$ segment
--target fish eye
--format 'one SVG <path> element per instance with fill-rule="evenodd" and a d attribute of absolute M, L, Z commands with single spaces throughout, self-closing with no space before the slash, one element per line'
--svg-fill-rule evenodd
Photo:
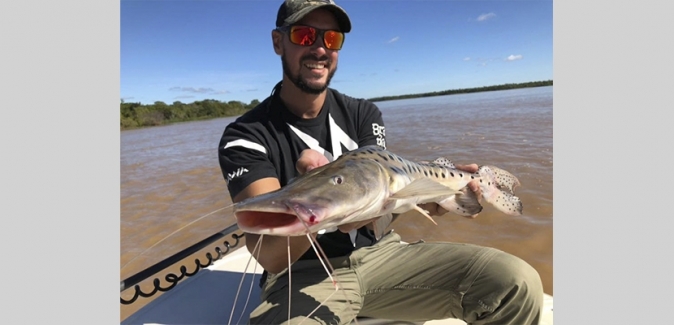
<path fill-rule="evenodd" d="M 333 184 L 338 185 L 342 184 L 343 182 L 343 177 L 341 176 L 334 176 L 332 179 Z"/>

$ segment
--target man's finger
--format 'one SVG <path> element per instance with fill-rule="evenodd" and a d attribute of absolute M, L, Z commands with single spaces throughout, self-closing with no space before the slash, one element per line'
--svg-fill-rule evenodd
<path fill-rule="evenodd" d="M 298 160 L 296 163 L 296 169 L 300 174 L 304 174 L 309 171 L 316 168 L 329 163 L 326 157 L 320 153 L 311 149 L 307 149 L 302 151 Z"/>
<path fill-rule="evenodd" d="M 468 188 L 476 195 L 478 202 L 482 202 L 482 190 L 478 181 L 474 180 L 467 184 Z"/>
<path fill-rule="evenodd" d="M 455 165 L 456 168 L 464 171 L 473 173 L 478 171 L 479 167 L 478 165 L 473 163 L 473 164 L 462 165 L 456 164 Z"/>

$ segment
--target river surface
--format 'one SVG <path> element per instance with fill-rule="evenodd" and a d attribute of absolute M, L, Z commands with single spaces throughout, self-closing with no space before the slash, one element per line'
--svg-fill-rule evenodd
<path fill-rule="evenodd" d="M 512 173 L 520 179 L 521 186 L 515 189 L 524 204 L 523 216 L 506 216 L 487 205 L 475 220 L 448 214 L 436 218 L 437 226 L 418 214 L 405 214 L 392 225 L 405 241 L 449 241 L 471 243 L 495 247 L 520 257 L 535 267 L 541 275 L 546 293 L 553 293 L 553 86 L 376 102 L 385 117 L 387 149 L 412 160 L 432 160 L 442 155 L 460 164 L 474 163 L 495 165 Z M 190 122 L 121 132 L 121 175 L 120 184 L 121 206 L 121 260 L 120 281 L 125 278 L 235 223 L 230 209 L 223 209 L 189 226 L 185 226 L 200 217 L 232 204 L 218 163 L 217 148 L 223 129 L 237 117 L 231 117 L 204 121 Z"/>

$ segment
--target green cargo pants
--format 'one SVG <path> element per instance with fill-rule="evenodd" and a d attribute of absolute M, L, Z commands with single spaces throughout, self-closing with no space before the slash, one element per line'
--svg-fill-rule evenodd
<path fill-rule="evenodd" d="M 543 291 L 539 274 L 528 264 L 519 258 L 496 249 L 460 243 L 402 243 L 399 234 L 390 232 L 375 245 L 358 249 L 347 257 L 329 259 L 334 270 L 333 277 L 337 283 L 338 290 L 318 260 L 298 261 L 291 266 L 290 278 L 287 270 L 277 274 L 270 274 L 263 287 L 262 302 L 250 315 L 250 324 L 349 324 L 356 316 L 415 322 L 448 318 L 459 318 L 470 324 L 511 324 L 522 325 L 538 323 L 543 303 Z"/>

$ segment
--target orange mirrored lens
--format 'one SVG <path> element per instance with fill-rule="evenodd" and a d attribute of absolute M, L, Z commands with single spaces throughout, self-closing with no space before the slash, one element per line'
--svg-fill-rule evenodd
<path fill-rule="evenodd" d="M 323 36 L 324 42 L 326 48 L 334 50 L 341 49 L 344 39 L 344 34 L 340 32 L 332 31 L 326 31 Z"/>
<path fill-rule="evenodd" d="M 290 41 L 295 44 L 305 46 L 310 46 L 314 44 L 317 38 L 318 30 L 314 28 L 305 26 L 293 26 L 290 30 Z M 344 39 L 344 34 L 337 31 L 330 30 L 326 31 L 322 31 L 325 48 L 332 50 L 338 50 L 342 47 Z"/>
<path fill-rule="evenodd" d="M 316 30 L 313 28 L 295 26 L 291 28 L 290 35 L 290 39 L 292 43 L 304 46 L 310 46 L 315 42 L 316 38 Z"/>

